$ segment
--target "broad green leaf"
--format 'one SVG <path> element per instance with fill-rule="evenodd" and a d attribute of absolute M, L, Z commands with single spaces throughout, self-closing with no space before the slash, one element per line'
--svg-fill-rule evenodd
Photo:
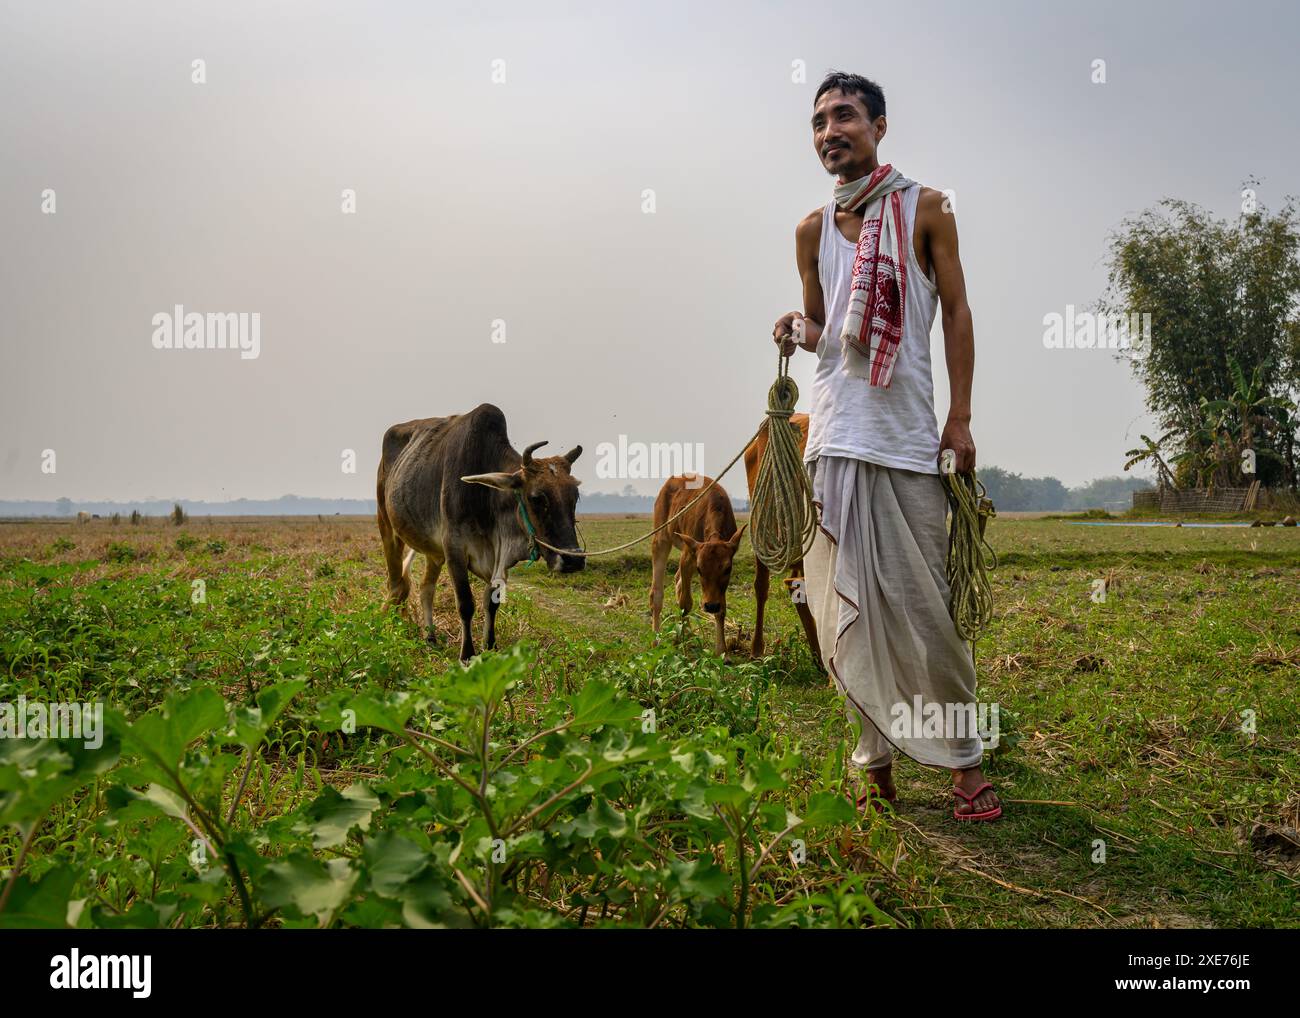
<path fill-rule="evenodd" d="M 827 792 L 818 792 L 810 796 L 802 818 L 802 826 L 808 828 L 853 822 L 857 815 L 855 808 L 843 795 Z"/>
<path fill-rule="evenodd" d="M 372 890 L 381 895 L 391 897 L 397 895 L 401 888 L 418 875 L 429 865 L 431 857 L 425 849 L 410 839 L 393 832 L 385 831 L 365 840 L 362 852 L 366 864 Z"/>
<path fill-rule="evenodd" d="M 260 901 L 269 908 L 288 908 L 315 917 L 319 925 L 325 925 L 331 916 L 346 903 L 360 875 L 349 859 L 334 859 L 324 864 L 304 854 L 297 854 L 269 865 L 256 889 Z"/>
<path fill-rule="evenodd" d="M 45 814 L 52 805 L 72 795 L 75 791 L 112 767 L 118 760 L 118 741 L 114 735 L 106 739 L 98 749 L 88 749 L 82 740 L 22 739 L 0 739 L 0 824 L 13 824 L 21 828 L 32 823 Z"/>
<path fill-rule="evenodd" d="M 168 697 L 164 705 L 128 724 L 119 718 L 116 722 L 124 743 L 170 772 L 175 770 L 188 745 L 206 733 L 223 728 L 226 721 L 226 704 L 220 693 L 212 686 L 198 686 L 183 692 L 174 693 Z"/>
<path fill-rule="evenodd" d="M 317 849 L 336 847 L 345 843 L 349 833 L 354 827 L 363 831 L 368 830 L 373 813 L 379 806 L 379 798 L 364 785 L 356 783 L 340 792 L 329 785 L 303 812 L 312 835 L 314 845 Z"/>
<path fill-rule="evenodd" d="M 271 726 L 287 706 L 291 699 L 307 685 L 306 680 L 292 679 L 278 682 L 264 688 L 257 694 L 257 707 L 240 707 L 235 712 L 235 737 L 237 742 L 247 748 L 256 747 L 265 738 Z"/>
<path fill-rule="evenodd" d="M 40 879 L 34 881 L 25 873 L 20 874 L 15 882 L 5 909 L 0 915 L 0 928 L 63 929 L 68 927 L 69 906 L 76 881 L 76 873 L 70 866 L 60 865 L 44 874 Z"/>

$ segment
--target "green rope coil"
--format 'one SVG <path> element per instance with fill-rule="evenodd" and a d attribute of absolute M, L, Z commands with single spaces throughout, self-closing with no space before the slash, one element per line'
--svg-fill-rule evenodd
<path fill-rule="evenodd" d="M 816 530 L 817 514 L 810 485 L 799 448 L 800 430 L 790 422 L 799 394 L 797 386 L 788 373 L 789 358 L 781 356 L 778 363 L 778 377 L 769 390 L 767 416 L 768 441 L 760 462 L 751 504 L 750 539 L 756 558 L 771 570 L 780 573 L 804 557 L 812 545 Z"/>
<path fill-rule="evenodd" d="M 952 515 L 947 556 L 947 572 L 951 594 L 949 609 L 959 636 L 972 644 L 988 625 L 992 617 L 993 601 L 988 571 L 997 567 L 997 555 L 985 538 L 986 521 L 997 514 L 995 508 L 973 472 L 960 474 L 954 473 L 942 474 Z"/>

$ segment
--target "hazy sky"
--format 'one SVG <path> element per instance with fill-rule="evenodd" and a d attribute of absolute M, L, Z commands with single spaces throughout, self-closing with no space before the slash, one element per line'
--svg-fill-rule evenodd
<path fill-rule="evenodd" d="M 1172 195 L 1236 217 L 1243 177 L 1258 175 L 1265 205 L 1300 190 L 1297 57 L 1300 17 L 1293 4 L 1089 3 L 754 3 L 81 3 L 3 1 L 0 23 L 0 498 L 372 496 L 380 439 L 389 423 L 499 404 L 516 448 L 548 438 L 556 452 L 584 444 L 576 470 L 588 490 L 618 490 L 628 481 L 595 476 L 599 442 L 703 442 L 706 472 L 723 466 L 758 424 L 774 372 L 773 319 L 801 305 L 792 238 L 799 218 L 828 201 L 833 183 L 814 155 L 808 121 L 817 84 L 829 68 L 867 74 L 886 89 L 890 129 L 880 154 L 913 179 L 953 191 L 977 346 L 972 429 L 981 462 L 1076 484 L 1121 470 L 1124 452 L 1148 422 L 1130 369 L 1103 351 L 1043 349 L 1043 315 L 1092 303 L 1105 286 L 1106 235 L 1125 217 Z M 153 316 L 180 304 L 190 311 L 261 314 L 261 354 L 153 348 Z M 940 423 L 949 402 L 939 321 L 931 337 Z M 806 409 L 813 357 L 800 351 L 794 362 Z M 44 449 L 56 450 L 57 473 L 41 473 Z M 341 212 L 343 189 L 356 191 L 356 214 Z M 356 450 L 356 473 L 342 472 L 343 449 Z M 1106 61 L 1106 83 L 1091 82 L 1096 59 Z M 55 191 L 56 213 L 41 212 L 45 189 Z M 193 83 L 193 60 L 205 61 L 206 83 Z M 655 212 L 643 213 L 643 190 L 654 189 Z M 806 83 L 792 82 L 795 60 L 806 64 Z"/>

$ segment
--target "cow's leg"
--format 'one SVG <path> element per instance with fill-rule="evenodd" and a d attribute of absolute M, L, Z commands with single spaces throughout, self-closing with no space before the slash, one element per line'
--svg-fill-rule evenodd
<path fill-rule="evenodd" d="M 752 655 L 756 657 L 762 656 L 764 649 L 764 621 L 766 601 L 769 593 L 770 577 L 768 567 L 756 559 L 754 586 L 756 602 L 756 615 L 755 630 L 752 641 L 751 648 Z"/>
<path fill-rule="evenodd" d="M 819 671 L 825 672 L 814 618 L 808 604 L 802 559 L 792 567 L 787 583 L 795 602 L 795 606 L 811 650 L 813 660 Z"/>
<path fill-rule="evenodd" d="M 492 580 L 486 585 L 483 604 L 485 614 L 484 637 L 484 648 L 488 650 L 495 649 L 496 645 L 495 632 L 495 620 L 501 601 L 505 596 L 506 585 L 505 577 L 501 576 Z"/>
<path fill-rule="evenodd" d="M 472 622 L 475 605 L 469 578 L 468 565 L 463 552 L 448 555 L 446 563 L 455 593 L 461 625 L 461 642 L 460 661 L 466 661 L 474 655 L 472 636 Z"/>
<path fill-rule="evenodd" d="M 419 598 L 421 610 L 421 615 L 426 639 L 433 643 L 436 636 L 433 620 L 433 604 L 437 582 L 443 565 L 442 561 L 437 560 L 431 555 L 426 555 L 426 566 L 423 579 L 419 589 Z"/>
<path fill-rule="evenodd" d="M 667 563 L 671 550 L 671 539 L 665 537 L 661 540 L 657 534 L 652 545 L 652 582 L 650 603 L 653 629 L 656 634 L 659 630 Z"/>
<path fill-rule="evenodd" d="M 377 515 L 382 544 L 388 575 L 388 593 L 390 602 L 395 605 L 403 604 L 409 595 L 410 583 L 408 572 L 409 562 L 406 558 L 406 545 L 395 533 L 381 499 L 379 503 Z"/>

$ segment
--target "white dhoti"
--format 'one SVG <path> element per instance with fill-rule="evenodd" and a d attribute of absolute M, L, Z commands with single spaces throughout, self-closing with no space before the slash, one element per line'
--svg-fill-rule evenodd
<path fill-rule="evenodd" d="M 822 516 L 815 543 L 804 561 L 806 593 L 816 624 L 825 665 L 845 697 L 848 711 L 862 720 L 862 733 L 852 757 L 853 767 L 868 768 L 888 765 L 895 747 L 922 764 L 955 769 L 974 766 L 982 760 L 982 745 L 975 726 L 963 723 L 975 717 L 975 671 L 971 649 L 957 634 L 948 609 L 946 499 L 939 476 L 881 466 L 855 459 L 823 455 L 807 465 Z M 949 724 L 926 724 L 936 713 Z M 955 716 L 963 719 L 955 728 L 950 722 Z"/>

